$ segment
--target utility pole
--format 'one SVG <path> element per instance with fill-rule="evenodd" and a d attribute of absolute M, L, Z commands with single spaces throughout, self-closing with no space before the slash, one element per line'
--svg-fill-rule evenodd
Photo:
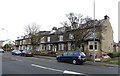
<path fill-rule="evenodd" d="M 94 0 L 93 5 L 93 14 L 94 18 L 93 16 L 94 20 L 93 26 L 94 26 L 93 29 L 94 29 L 93 34 L 94 38 L 93 36 L 94 40 L 93 38 L 93 59 L 95 63 L 95 24 L 94 24 L 95 22 L 95 0 Z"/>

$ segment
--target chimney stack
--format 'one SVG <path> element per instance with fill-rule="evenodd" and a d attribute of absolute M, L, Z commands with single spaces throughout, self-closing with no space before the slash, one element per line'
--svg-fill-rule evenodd
<path fill-rule="evenodd" d="M 105 14 L 104 19 L 108 19 L 110 18 L 106 15 Z"/>

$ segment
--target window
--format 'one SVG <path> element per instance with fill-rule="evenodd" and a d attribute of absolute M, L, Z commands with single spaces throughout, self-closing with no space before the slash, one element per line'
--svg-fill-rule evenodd
<path fill-rule="evenodd" d="M 96 31 L 95 33 L 93 32 L 89 32 L 89 38 L 93 38 L 96 37 Z"/>
<path fill-rule="evenodd" d="M 63 28 L 59 28 L 58 31 L 61 32 L 65 32 L 65 27 L 61 27 Z"/>
<path fill-rule="evenodd" d="M 95 51 L 97 48 L 97 42 L 95 42 Z"/>
<path fill-rule="evenodd" d="M 69 34 L 69 39 L 73 39 L 73 37 L 74 39 L 73 34 Z"/>
<path fill-rule="evenodd" d="M 20 41 L 20 45 L 24 44 L 22 43 L 24 42 Z"/>
<path fill-rule="evenodd" d="M 80 52 L 81 57 L 82 56 L 87 56 L 83 53 L 85 52 Z"/>
<path fill-rule="evenodd" d="M 61 50 L 64 50 L 64 44 L 61 44 L 61 48 L 62 46 Z"/>
<path fill-rule="evenodd" d="M 26 40 L 23 40 L 23 44 L 26 44 Z"/>
<path fill-rule="evenodd" d="M 88 49 L 92 50 L 93 49 L 93 45 L 89 45 L 90 48 Z"/>
<path fill-rule="evenodd" d="M 68 50 L 71 50 L 71 43 L 68 43 Z"/>
<path fill-rule="evenodd" d="M 94 44 L 94 41 L 89 41 L 88 44 L 89 51 L 93 51 L 95 47 L 95 51 L 97 51 L 98 47 L 97 49 L 97 45 L 98 45 L 96 41 Z"/>
<path fill-rule="evenodd" d="M 73 56 L 73 52 L 68 52 L 68 56 Z"/>
<path fill-rule="evenodd" d="M 64 50 L 64 44 L 58 44 L 59 50 Z"/>
<path fill-rule="evenodd" d="M 65 56 L 68 56 L 68 52 L 66 52 L 62 54 Z"/>
<path fill-rule="evenodd" d="M 80 55 L 76 52 L 74 52 L 73 55 L 77 56 Z"/>
<path fill-rule="evenodd" d="M 50 37 L 47 37 L 47 42 L 50 42 Z"/>
<path fill-rule="evenodd" d="M 51 47 L 49 43 L 48 48 L 48 50 L 51 50 Z"/>
<path fill-rule="evenodd" d="M 63 41 L 63 35 L 60 35 L 59 37 L 59 41 Z"/>
<path fill-rule="evenodd" d="M 45 37 L 42 37 L 41 39 L 41 43 L 42 43 L 46 42 L 44 41 Z"/>
<path fill-rule="evenodd" d="M 47 50 L 51 50 L 51 47 L 49 43 L 46 47 Z"/>

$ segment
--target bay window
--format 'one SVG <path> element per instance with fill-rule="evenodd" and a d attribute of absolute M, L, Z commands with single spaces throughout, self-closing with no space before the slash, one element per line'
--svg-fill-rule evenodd
<path fill-rule="evenodd" d="M 93 51 L 95 47 L 95 51 L 97 51 L 98 47 L 98 42 L 97 41 L 93 42 L 95 41 L 89 41 L 88 44 L 88 49 L 89 51 Z"/>

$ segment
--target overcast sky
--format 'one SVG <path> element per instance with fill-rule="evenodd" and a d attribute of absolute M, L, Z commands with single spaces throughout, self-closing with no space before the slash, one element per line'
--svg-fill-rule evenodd
<path fill-rule="evenodd" d="M 67 19 L 65 15 L 71 12 L 78 13 L 83 14 L 81 15 L 93 17 L 93 2 L 94 0 L 0 0 L 0 40 L 6 40 L 8 35 L 8 38 L 13 40 L 17 39 L 18 36 L 23 36 L 25 31 L 24 28 L 26 25 L 34 23 L 39 24 L 41 29 L 39 30 L 44 30 L 48 31 L 52 29 L 53 26 L 59 27 L 63 26 L 59 23 L 64 21 L 68 20 Z M 96 19 L 103 19 L 105 15 L 108 15 L 110 17 L 110 21 L 114 32 L 114 39 L 116 43 L 118 40 L 118 1 L 120 0 L 95 0 L 96 3 Z M 8 29 L 8 33 L 7 35 L 7 31 Z M 4 28 L 4 30 L 1 29 Z"/>

